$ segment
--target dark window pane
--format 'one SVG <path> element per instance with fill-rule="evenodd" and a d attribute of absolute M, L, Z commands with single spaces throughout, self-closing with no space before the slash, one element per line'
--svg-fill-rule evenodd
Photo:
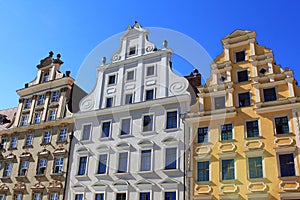
<path fill-rule="evenodd" d="M 151 100 L 155 99 L 154 98 L 154 90 L 153 89 L 151 90 L 147 90 L 146 93 L 146 101 Z"/>
<path fill-rule="evenodd" d="M 294 176 L 295 176 L 295 170 L 294 159 L 294 155 L 292 154 L 287 154 L 283 155 L 279 155 L 280 167 L 281 177 Z"/>
<path fill-rule="evenodd" d="M 222 180 L 231 180 L 235 179 L 234 166 L 234 159 L 230 159 L 228 160 L 222 160 Z"/>
<path fill-rule="evenodd" d="M 236 61 L 237 62 L 241 62 L 245 61 L 245 51 L 239 51 L 241 52 L 237 52 L 235 53 Z"/>
<path fill-rule="evenodd" d="M 110 122 L 103 122 L 102 125 L 102 137 L 109 137 L 110 135 Z"/>
<path fill-rule="evenodd" d="M 171 112 L 167 112 L 167 126 L 166 128 L 168 129 L 177 128 L 177 111 L 173 111 Z"/>
<path fill-rule="evenodd" d="M 167 148 L 166 151 L 166 158 L 165 169 L 176 169 L 177 152 L 177 148 Z"/>
<path fill-rule="evenodd" d="M 106 103 L 106 108 L 108 108 L 112 107 L 113 102 L 113 98 L 107 98 Z"/>
<path fill-rule="evenodd" d="M 163 200 L 176 200 L 176 192 L 165 192 L 165 199 Z"/>
<path fill-rule="evenodd" d="M 204 143 L 208 142 L 208 127 L 203 127 L 205 128 L 198 128 L 198 143 Z"/>
<path fill-rule="evenodd" d="M 248 92 L 244 93 L 242 93 L 238 94 L 239 100 L 239 107 L 243 107 L 250 106 L 250 93 Z"/>
<path fill-rule="evenodd" d="M 205 161 L 203 162 L 198 162 L 198 179 L 199 183 L 201 181 L 209 181 L 209 161 Z"/>
<path fill-rule="evenodd" d="M 247 138 L 256 137 L 260 136 L 259 135 L 259 130 L 258 121 L 256 120 L 257 121 L 252 121 L 246 122 L 247 134 Z"/>
<path fill-rule="evenodd" d="M 116 76 L 114 75 L 110 75 L 112 76 L 109 76 L 108 84 L 115 84 L 116 82 Z"/>
<path fill-rule="evenodd" d="M 152 131 L 153 131 L 153 115 L 145 115 L 143 119 L 143 132 Z"/>
<path fill-rule="evenodd" d="M 288 117 L 277 117 L 279 118 L 275 118 L 276 134 L 288 134 L 289 132 L 289 130 Z"/>
<path fill-rule="evenodd" d="M 277 99 L 276 91 L 275 88 L 270 88 L 268 89 L 264 89 L 263 91 L 264 97 L 264 101 L 267 102 L 272 101 L 276 101 Z"/>
<path fill-rule="evenodd" d="M 222 109 L 226 107 L 225 102 L 225 97 L 215 97 L 214 99 L 215 109 Z"/>
<path fill-rule="evenodd" d="M 248 74 L 248 70 L 245 70 L 237 72 L 238 78 L 238 82 L 242 82 L 250 80 L 249 79 Z"/>
<path fill-rule="evenodd" d="M 105 174 L 107 170 L 107 155 L 105 154 L 101 155 L 100 155 L 99 159 L 98 174 Z"/>
<path fill-rule="evenodd" d="M 262 157 L 251 157 L 253 158 L 249 158 L 248 161 L 249 167 L 248 165 L 249 171 L 249 177 L 252 178 L 261 178 L 263 177 L 262 162 Z"/>
<path fill-rule="evenodd" d="M 233 138 L 232 130 L 233 128 L 232 124 L 225 124 L 227 125 L 222 125 L 221 130 L 222 128 L 221 133 L 221 138 L 222 142 L 224 140 L 232 140 Z"/>

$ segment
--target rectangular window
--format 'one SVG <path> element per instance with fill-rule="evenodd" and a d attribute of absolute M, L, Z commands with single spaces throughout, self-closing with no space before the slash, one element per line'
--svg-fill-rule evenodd
<path fill-rule="evenodd" d="M 127 81 L 134 80 L 134 70 L 130 71 L 128 71 L 127 74 Z"/>
<path fill-rule="evenodd" d="M 143 132 L 153 131 L 153 115 L 144 115 L 143 118 Z"/>
<path fill-rule="evenodd" d="M 141 166 L 140 170 L 143 171 L 150 171 L 151 169 L 151 157 L 152 151 L 150 150 L 142 150 L 141 153 L 141 163 L 140 167 Z"/>
<path fill-rule="evenodd" d="M 104 194 L 102 193 L 99 193 L 95 194 L 95 200 L 104 200 Z"/>
<path fill-rule="evenodd" d="M 259 137 L 259 129 L 258 120 L 254 120 L 256 121 L 250 121 L 246 122 L 247 136 L 247 138 L 258 137 Z"/>
<path fill-rule="evenodd" d="M 145 100 L 148 101 L 149 100 L 153 100 L 154 98 L 154 89 L 149 89 L 151 90 L 146 90 L 146 96 Z"/>
<path fill-rule="evenodd" d="M 130 47 L 129 51 L 129 55 L 135 55 L 136 53 L 136 47 L 134 46 L 135 47 Z"/>
<path fill-rule="evenodd" d="M 296 175 L 295 170 L 294 156 L 293 153 L 289 153 L 291 154 L 283 154 L 279 155 L 280 169 L 280 173 L 281 177 L 295 176 Z"/>
<path fill-rule="evenodd" d="M 16 194 L 14 196 L 14 200 L 22 200 L 23 198 L 23 194 L 21 193 Z"/>
<path fill-rule="evenodd" d="M 3 173 L 3 177 L 10 177 L 13 165 L 12 163 L 5 163 L 5 165 Z"/>
<path fill-rule="evenodd" d="M 50 143 L 51 137 L 51 132 L 50 131 L 46 131 L 45 133 L 44 131 L 43 141 L 42 139 L 42 144 L 45 144 Z"/>
<path fill-rule="evenodd" d="M 238 82 L 244 82 L 249 80 L 248 74 L 248 70 L 245 70 L 237 72 L 238 80 Z"/>
<path fill-rule="evenodd" d="M 233 125 L 231 124 L 224 124 L 226 125 L 222 125 L 221 128 L 221 141 L 228 140 L 232 140 L 233 138 Z"/>
<path fill-rule="evenodd" d="M 150 200 L 150 192 L 140 192 L 140 193 L 139 197 L 140 195 L 139 200 Z"/>
<path fill-rule="evenodd" d="M 235 178 L 235 172 L 234 163 L 234 159 L 227 159 L 229 160 L 224 160 L 220 161 L 222 162 L 222 180 L 234 180 Z"/>
<path fill-rule="evenodd" d="M 48 120 L 50 121 L 54 121 L 56 117 L 56 111 L 57 110 L 53 109 L 49 111 L 49 119 Z"/>
<path fill-rule="evenodd" d="M 164 200 L 176 200 L 176 192 L 165 192 L 164 195 Z"/>
<path fill-rule="evenodd" d="M 34 193 L 33 196 L 33 200 L 42 200 L 42 193 Z"/>
<path fill-rule="evenodd" d="M 175 147 L 173 148 L 168 148 L 166 149 L 165 164 L 165 169 L 167 170 L 172 169 L 176 169 L 177 167 L 177 162 L 176 164 L 177 158 L 177 148 Z"/>
<path fill-rule="evenodd" d="M 126 193 L 117 193 L 116 196 L 116 200 L 126 200 Z"/>
<path fill-rule="evenodd" d="M 117 83 L 116 82 L 116 75 L 110 75 L 108 78 L 108 83 L 109 85 Z"/>
<path fill-rule="evenodd" d="M 284 117 L 279 117 L 275 118 L 276 134 L 288 134 L 289 132 L 289 126 L 288 117 L 286 116 Z"/>
<path fill-rule="evenodd" d="M 28 116 L 26 115 L 24 115 L 23 117 L 22 115 L 21 126 L 26 126 L 27 124 L 27 120 Z"/>
<path fill-rule="evenodd" d="M 128 119 L 122 119 L 121 122 L 121 135 L 128 135 L 130 134 L 131 124 L 131 120 L 130 118 Z"/>
<path fill-rule="evenodd" d="M 45 159 L 40 159 L 38 162 L 37 175 L 45 175 L 46 168 L 47 164 L 47 160 Z"/>
<path fill-rule="evenodd" d="M 149 66 L 148 68 L 147 66 L 146 76 L 150 76 L 154 75 L 154 66 Z"/>
<path fill-rule="evenodd" d="M 85 157 L 80 157 L 79 160 L 78 175 L 84 175 L 86 174 L 87 160 L 87 156 L 83 156 Z"/>
<path fill-rule="evenodd" d="M 198 173 L 198 182 L 205 181 L 209 181 L 209 161 L 205 161 L 203 162 L 199 162 L 197 163 Z"/>
<path fill-rule="evenodd" d="M 45 103 L 44 102 L 45 95 L 43 94 L 44 95 L 40 95 L 38 98 L 37 105 L 41 105 Z"/>
<path fill-rule="evenodd" d="M 0 150 L 5 150 L 6 148 L 7 139 L 6 138 L 2 138 L 1 141 L 0 146 Z"/>
<path fill-rule="evenodd" d="M 177 117 L 177 111 L 170 111 L 172 112 L 167 112 L 167 122 L 166 129 L 178 128 L 177 127 L 177 122 L 178 124 Z"/>
<path fill-rule="evenodd" d="M 25 147 L 29 147 L 32 146 L 33 139 L 33 135 L 31 134 L 29 134 L 26 136 Z"/>
<path fill-rule="evenodd" d="M 99 156 L 99 161 L 98 170 L 98 174 L 106 174 L 107 172 L 107 154 L 103 154 Z"/>
<path fill-rule="evenodd" d="M 31 105 L 31 101 L 33 100 L 30 99 L 26 99 L 24 109 L 29 109 Z"/>
<path fill-rule="evenodd" d="M 58 102 L 59 98 L 59 91 L 55 91 L 54 93 L 53 91 L 51 102 Z"/>
<path fill-rule="evenodd" d="M 4 194 L 0 194 L 0 200 L 5 200 L 6 199 L 6 195 Z"/>
<path fill-rule="evenodd" d="M 238 62 L 242 62 L 245 61 L 246 54 L 245 51 L 238 51 L 240 52 L 235 52 L 235 57 L 236 61 L 235 59 L 236 63 Z"/>
<path fill-rule="evenodd" d="M 110 137 L 110 130 L 111 122 L 103 122 L 102 125 L 102 137 Z"/>
<path fill-rule="evenodd" d="M 118 171 L 116 172 L 121 173 L 125 173 L 127 172 L 128 158 L 128 153 L 126 152 L 122 153 L 119 154 L 119 158 Z"/>
<path fill-rule="evenodd" d="M 22 161 L 20 164 L 19 174 L 17 175 L 22 176 L 26 176 L 27 171 L 29 166 L 29 162 L 27 161 Z"/>
<path fill-rule="evenodd" d="M 262 157 L 251 157 L 249 158 L 248 159 L 249 178 L 251 179 L 258 178 L 263 178 L 263 174 L 262 161 Z"/>
<path fill-rule="evenodd" d="M 53 173 L 56 174 L 61 174 L 63 171 L 64 158 L 55 158 L 54 163 Z"/>
<path fill-rule="evenodd" d="M 90 138 L 91 128 L 91 124 L 88 124 L 83 126 L 83 131 L 82 140 L 89 140 Z"/>
<path fill-rule="evenodd" d="M 49 80 L 49 71 L 45 72 L 43 74 L 43 83 L 46 82 L 50 81 Z"/>
<path fill-rule="evenodd" d="M 35 113 L 34 124 L 36 124 L 40 123 L 41 113 L 39 112 L 37 113 Z"/>
<path fill-rule="evenodd" d="M 267 89 L 263 89 L 264 101 L 264 102 L 275 101 L 277 100 L 276 89 L 274 88 L 271 88 Z"/>
<path fill-rule="evenodd" d="M 225 97 L 226 96 L 221 96 L 223 97 L 215 97 L 214 99 L 214 103 L 215 109 L 224 109 L 226 107 L 225 103 L 226 102 Z"/>
<path fill-rule="evenodd" d="M 240 93 L 238 94 L 239 102 L 239 107 L 246 107 L 251 105 L 250 93 L 248 92 L 244 92 L 246 93 Z"/>
<path fill-rule="evenodd" d="M 113 104 L 113 99 L 114 98 L 110 97 L 106 99 L 106 108 L 111 108 Z"/>
<path fill-rule="evenodd" d="M 65 142 L 67 139 L 67 129 L 61 129 L 59 133 L 58 142 Z"/>
<path fill-rule="evenodd" d="M 12 149 L 16 149 L 17 147 L 17 145 L 18 137 L 13 137 L 11 140 L 10 148 Z"/>
<path fill-rule="evenodd" d="M 57 193 L 53 193 L 51 194 L 50 195 L 50 200 L 58 200 L 59 198 L 59 194 Z"/>
<path fill-rule="evenodd" d="M 75 196 L 75 200 L 83 200 L 83 194 L 76 194 Z"/>
<path fill-rule="evenodd" d="M 202 128 L 198 128 L 198 143 L 207 143 L 208 141 L 208 127 L 200 127 Z"/>
<path fill-rule="evenodd" d="M 125 97 L 125 104 L 132 104 L 133 102 L 133 94 L 126 94 Z"/>

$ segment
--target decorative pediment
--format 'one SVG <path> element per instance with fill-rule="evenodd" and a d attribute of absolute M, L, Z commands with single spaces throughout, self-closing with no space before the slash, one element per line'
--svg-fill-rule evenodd
<path fill-rule="evenodd" d="M 72 189 L 76 191 L 82 191 L 83 192 L 85 190 L 86 186 L 80 183 L 76 183 L 76 184 L 72 186 Z"/>
<path fill-rule="evenodd" d="M 234 31 L 230 34 L 229 34 L 222 39 L 231 39 L 237 37 L 244 36 L 242 35 L 247 35 L 248 33 L 252 33 L 252 31 L 246 30 L 240 30 L 238 29 Z"/>
<path fill-rule="evenodd" d="M 32 158 L 32 154 L 29 152 L 24 152 L 20 155 L 20 159 L 24 160 Z"/>
<path fill-rule="evenodd" d="M 85 147 L 82 147 L 78 148 L 76 152 L 79 154 L 89 154 L 90 151 L 89 148 Z"/>
<path fill-rule="evenodd" d="M 139 146 L 144 147 L 150 147 L 154 146 L 154 142 L 149 140 L 141 140 L 138 144 Z"/>
<path fill-rule="evenodd" d="M 178 181 L 173 179 L 167 178 L 165 179 L 158 184 L 162 186 L 161 187 L 165 188 L 166 189 L 173 189 L 177 188 L 179 184 L 182 184 Z"/>
<path fill-rule="evenodd" d="M 142 189 L 151 189 L 151 187 L 155 184 L 150 181 L 143 179 L 138 181 L 134 184 L 139 188 Z"/>
<path fill-rule="evenodd" d="M 40 182 L 39 182 L 35 184 L 31 187 L 32 190 L 37 191 L 41 191 L 45 189 L 45 186 Z"/>
<path fill-rule="evenodd" d="M 165 145 L 178 143 L 178 140 L 172 137 L 168 137 L 164 139 L 161 141 L 161 142 L 165 144 Z"/>
<path fill-rule="evenodd" d="M 40 61 L 40 64 L 37 65 L 37 68 L 41 68 L 46 67 L 53 63 L 56 64 L 63 64 L 63 61 L 60 60 L 61 56 L 60 54 L 57 54 L 57 58 L 55 59 L 53 59 L 53 56 L 54 54 L 51 50 L 49 53 L 49 56 L 45 58 Z"/>
<path fill-rule="evenodd" d="M 119 180 L 114 181 L 112 185 L 116 188 L 120 190 L 120 189 L 123 190 L 127 189 L 129 185 L 129 182 L 128 182 L 124 180 L 119 179 Z"/>
<path fill-rule="evenodd" d="M 50 192 L 55 191 L 60 191 L 63 187 L 63 183 L 62 185 L 61 181 L 57 181 L 55 180 L 50 182 L 48 187 L 47 188 Z"/>
<path fill-rule="evenodd" d="M 130 144 L 125 142 L 122 142 L 118 144 L 117 145 L 116 147 L 119 149 L 124 150 L 129 150 L 131 146 Z"/>
<path fill-rule="evenodd" d="M 97 182 L 92 185 L 92 187 L 96 190 L 105 190 L 108 186 L 108 185 L 100 181 Z"/>
<path fill-rule="evenodd" d="M 63 147 L 59 147 L 54 150 L 53 155 L 59 156 L 62 155 L 62 156 L 67 154 L 67 149 L 66 149 Z"/>
<path fill-rule="evenodd" d="M 9 191 L 9 187 L 4 183 L 0 185 L 0 193 L 5 193 Z"/>
<path fill-rule="evenodd" d="M 19 182 L 17 183 L 16 183 L 13 189 L 14 191 L 19 192 L 24 192 L 26 190 L 26 186 L 24 182 Z"/>
<path fill-rule="evenodd" d="M 50 155 L 50 151 L 46 149 L 42 149 L 44 150 L 38 152 L 38 156 L 41 157 L 48 157 Z"/>
<path fill-rule="evenodd" d="M 99 152 L 107 152 L 112 148 L 110 146 L 102 145 L 98 147 L 95 149 Z"/>
<path fill-rule="evenodd" d="M 13 162 L 17 160 L 16 157 L 16 155 L 11 152 L 11 153 L 6 156 L 5 155 L 5 160 L 9 162 Z"/>

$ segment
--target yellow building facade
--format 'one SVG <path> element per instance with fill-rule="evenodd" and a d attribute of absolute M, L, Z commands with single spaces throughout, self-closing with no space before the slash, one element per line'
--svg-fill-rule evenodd
<path fill-rule="evenodd" d="M 190 132 L 191 137 L 188 182 L 192 199 L 257 199 L 261 200 L 268 199 L 300 199 L 299 179 L 299 131 L 300 91 L 296 84 L 292 71 L 287 68 L 283 69 L 275 63 L 272 51 L 265 47 L 258 45 L 255 32 L 241 30 L 237 30 L 222 39 L 223 51 L 213 62 L 211 66 L 211 76 L 205 85 L 198 87 L 198 103 L 192 106 L 191 112 L 186 115 L 185 120 Z"/>

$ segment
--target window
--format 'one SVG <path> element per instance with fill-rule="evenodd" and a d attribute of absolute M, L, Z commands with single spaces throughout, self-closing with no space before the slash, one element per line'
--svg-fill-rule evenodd
<path fill-rule="evenodd" d="M 279 117 L 275 118 L 275 124 L 276 134 L 288 134 L 289 132 L 289 124 L 288 120 L 289 121 L 287 116 L 283 117 Z"/>
<path fill-rule="evenodd" d="M 250 93 L 248 92 L 244 92 L 246 93 L 242 93 L 238 94 L 239 102 L 239 107 L 245 107 L 250 106 L 251 102 L 250 97 Z"/>
<path fill-rule="evenodd" d="M 262 160 L 262 157 L 250 157 L 249 159 L 248 157 L 248 161 L 249 177 L 250 179 L 259 178 L 263 178 Z"/>
<path fill-rule="evenodd" d="M 113 103 L 113 99 L 114 98 L 110 97 L 106 99 L 106 108 L 108 108 L 112 107 Z"/>
<path fill-rule="evenodd" d="M 57 110 L 53 109 L 49 111 L 49 121 L 51 121 L 55 120 L 56 115 L 56 111 Z"/>
<path fill-rule="evenodd" d="M 19 176 L 26 176 L 27 171 L 29 166 L 29 162 L 27 161 L 23 161 L 20 163 Z"/>
<path fill-rule="evenodd" d="M 234 159 L 227 159 L 229 160 L 224 160 L 220 161 L 222 162 L 222 180 L 231 180 L 235 179 L 235 174 L 234 170 L 235 172 L 234 165 Z"/>
<path fill-rule="evenodd" d="M 176 161 L 177 157 L 177 148 L 175 147 L 173 148 L 167 148 L 166 150 L 165 165 L 165 169 L 167 170 L 172 169 L 176 169 L 177 165 Z"/>
<path fill-rule="evenodd" d="M 49 80 L 49 71 L 45 72 L 44 71 L 43 78 L 43 83 L 46 82 L 50 81 Z"/>
<path fill-rule="evenodd" d="M 97 193 L 99 194 L 95 194 L 95 200 L 104 200 L 104 194 L 102 193 Z"/>
<path fill-rule="evenodd" d="M 133 94 L 126 94 L 125 97 L 125 104 L 132 104 L 133 102 Z"/>
<path fill-rule="evenodd" d="M 37 105 L 42 105 L 44 102 L 45 95 L 43 94 L 44 95 L 40 95 L 38 98 Z"/>
<path fill-rule="evenodd" d="M 40 159 L 38 162 L 37 175 L 45 175 L 46 168 L 47 164 L 47 160 L 45 159 Z"/>
<path fill-rule="evenodd" d="M 5 165 L 3 173 L 3 177 L 10 177 L 13 165 L 12 163 L 5 163 Z"/>
<path fill-rule="evenodd" d="M 259 72 L 261 75 L 265 75 L 265 74 L 267 71 L 263 66 L 259 71 Z"/>
<path fill-rule="evenodd" d="M 50 131 L 46 131 L 45 133 L 44 131 L 43 141 L 42 139 L 42 144 L 45 144 L 50 143 L 51 137 L 51 132 Z"/>
<path fill-rule="evenodd" d="M 90 138 L 91 128 L 91 124 L 88 124 L 83 126 L 83 131 L 82 140 L 89 140 Z"/>
<path fill-rule="evenodd" d="M 108 78 L 108 83 L 109 85 L 117 83 L 116 82 L 116 75 L 110 75 Z"/>
<path fill-rule="evenodd" d="M 17 147 L 17 145 L 18 137 L 13 137 L 11 140 L 10 148 L 12 149 L 16 149 Z"/>
<path fill-rule="evenodd" d="M 22 115 L 21 126 L 26 126 L 27 124 L 27 120 L 28 116 L 26 115 L 24 115 L 23 117 Z"/>
<path fill-rule="evenodd" d="M 164 200 L 176 200 L 176 192 L 165 192 L 164 195 Z"/>
<path fill-rule="evenodd" d="M 150 192 L 141 192 L 139 196 L 140 196 L 139 200 L 150 200 Z"/>
<path fill-rule="evenodd" d="M 65 142 L 67 139 L 67 129 L 61 129 L 59 134 L 58 141 L 59 142 Z"/>
<path fill-rule="evenodd" d="M 275 101 L 277 100 L 276 89 L 274 88 L 271 88 L 267 89 L 263 89 L 264 101 L 264 102 Z"/>
<path fill-rule="evenodd" d="M 126 200 L 126 193 L 117 193 L 116 196 L 116 200 Z"/>
<path fill-rule="evenodd" d="M 31 99 L 26 99 L 24 108 L 27 109 L 29 109 L 31 105 Z"/>
<path fill-rule="evenodd" d="M 42 200 L 42 193 L 34 193 L 33 196 L 33 200 Z"/>
<path fill-rule="evenodd" d="M 222 125 L 221 128 L 221 141 L 228 140 L 232 140 L 233 138 L 233 125 L 231 124 L 224 124 L 226 125 Z"/>
<path fill-rule="evenodd" d="M 225 104 L 225 96 L 221 96 L 223 97 L 215 97 L 214 99 L 214 103 L 215 109 L 224 109 L 226 107 Z"/>
<path fill-rule="evenodd" d="M 6 138 L 2 138 L 1 141 L 0 146 L 0 150 L 5 150 L 6 146 L 7 140 Z"/>
<path fill-rule="evenodd" d="M 55 91 L 54 93 L 53 91 L 51 102 L 58 102 L 59 98 L 59 91 Z"/>
<path fill-rule="evenodd" d="M 120 153 L 119 156 L 119 160 L 118 171 L 116 172 L 121 173 L 125 173 L 127 172 L 128 158 L 128 153 L 126 152 L 122 152 L 124 153 Z"/>
<path fill-rule="evenodd" d="M 83 194 L 76 194 L 75 196 L 75 200 L 83 200 Z"/>
<path fill-rule="evenodd" d="M 6 199 L 6 195 L 4 194 L 0 194 L 0 200 L 5 200 Z"/>
<path fill-rule="evenodd" d="M 177 111 L 169 111 L 171 112 L 167 112 L 167 123 L 166 128 L 168 129 L 177 128 L 177 122 L 178 124 L 177 119 Z"/>
<path fill-rule="evenodd" d="M 132 70 L 133 71 L 128 71 L 127 74 L 127 81 L 132 80 L 134 80 L 134 71 Z"/>
<path fill-rule="evenodd" d="M 280 173 L 281 177 L 295 176 L 296 175 L 295 170 L 294 156 L 293 153 L 289 153 L 291 154 L 283 154 L 279 155 L 280 169 Z"/>
<path fill-rule="evenodd" d="M 202 128 L 198 128 L 198 143 L 207 143 L 208 141 L 208 127 L 200 127 Z"/>
<path fill-rule="evenodd" d="M 204 162 L 199 162 L 197 163 L 198 175 L 198 182 L 205 181 L 209 181 L 209 161 L 202 161 Z"/>
<path fill-rule="evenodd" d="M 14 200 L 22 200 L 23 198 L 23 194 L 21 193 L 16 194 L 14 196 Z"/>
<path fill-rule="evenodd" d="M 35 113 L 34 125 L 35 124 L 36 124 L 40 123 L 41 115 L 41 113 L 39 112 L 37 113 Z"/>
<path fill-rule="evenodd" d="M 122 119 L 121 122 L 121 135 L 128 135 L 130 134 L 131 124 L 131 120 L 130 118 L 128 119 Z"/>
<path fill-rule="evenodd" d="M 154 70 L 154 66 L 149 66 L 148 68 L 147 66 L 146 76 L 150 76 L 154 75 L 155 71 Z"/>
<path fill-rule="evenodd" d="M 143 132 L 153 131 L 153 115 L 144 115 L 143 118 Z"/>
<path fill-rule="evenodd" d="M 87 156 L 83 156 L 85 157 L 80 157 L 79 160 L 78 175 L 85 175 L 86 173 L 87 160 Z"/>
<path fill-rule="evenodd" d="M 28 134 L 26 138 L 25 145 L 25 147 L 29 147 L 32 146 L 33 139 L 33 135 L 32 134 Z"/>
<path fill-rule="evenodd" d="M 63 168 L 64 158 L 55 158 L 54 166 L 53 171 L 54 174 L 61 174 L 63 171 L 62 172 Z"/>
<path fill-rule="evenodd" d="M 237 62 L 241 62 L 245 61 L 246 57 L 246 55 L 245 51 L 240 51 L 238 52 L 235 53 L 236 64 Z"/>
<path fill-rule="evenodd" d="M 129 51 L 129 55 L 135 55 L 136 53 L 136 47 L 130 47 Z"/>
<path fill-rule="evenodd" d="M 249 80 L 248 74 L 248 70 L 245 70 L 237 72 L 238 82 L 244 82 Z"/>
<path fill-rule="evenodd" d="M 50 200 L 58 200 L 59 198 L 59 194 L 57 193 L 53 193 L 51 194 L 50 195 Z"/>
<path fill-rule="evenodd" d="M 153 100 L 154 98 L 154 89 L 150 89 L 152 90 L 146 90 L 146 96 L 145 100 L 148 101 L 149 100 Z"/>
<path fill-rule="evenodd" d="M 247 138 L 258 137 L 259 137 L 259 129 L 258 120 L 254 120 L 256 121 L 250 121 L 246 122 L 247 136 Z"/>
<path fill-rule="evenodd" d="M 111 122 L 103 122 L 102 125 L 102 137 L 110 137 L 110 128 Z"/>
<path fill-rule="evenodd" d="M 152 150 L 148 149 L 149 150 L 142 150 L 141 153 L 141 163 L 140 167 L 141 165 L 140 170 L 143 171 L 150 171 L 151 169 L 151 158 Z"/>
<path fill-rule="evenodd" d="M 98 174 L 106 174 L 107 172 L 107 154 L 103 154 L 99 156 L 99 161 L 98 170 Z"/>

